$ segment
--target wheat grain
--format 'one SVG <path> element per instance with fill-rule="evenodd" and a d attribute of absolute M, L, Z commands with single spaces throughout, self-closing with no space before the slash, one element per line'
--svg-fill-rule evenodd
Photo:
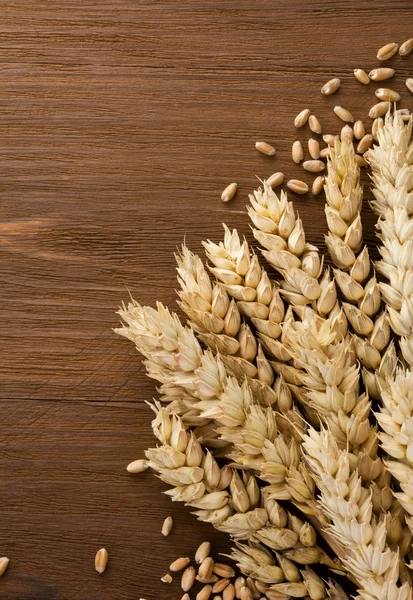
<path fill-rule="evenodd" d="M 331 147 L 329 146 L 321 150 L 320 151 L 320 158 L 327 158 L 329 155 L 330 157 Z"/>
<path fill-rule="evenodd" d="M 308 119 L 309 126 L 311 131 L 318 134 L 321 134 L 321 127 L 320 123 L 318 119 L 315 115 L 310 115 Z"/>
<path fill-rule="evenodd" d="M 295 117 L 294 124 L 296 128 L 299 128 L 306 124 L 309 118 L 311 113 L 309 109 L 304 109 Z"/>
<path fill-rule="evenodd" d="M 182 575 L 181 582 L 181 587 L 184 592 L 188 592 L 192 587 L 195 581 L 195 575 L 196 575 L 194 567 L 190 566 L 188 567 L 187 567 Z"/>
<path fill-rule="evenodd" d="M 235 589 L 233 584 L 231 583 L 229 583 L 229 584 L 224 590 L 222 595 L 223 599 L 224 600 L 234 600 L 235 596 Z"/>
<path fill-rule="evenodd" d="M 334 136 L 330 134 L 326 134 L 324 135 L 323 136 L 323 141 L 330 146 L 334 146 L 335 140 L 335 136 Z"/>
<path fill-rule="evenodd" d="M 256 148 L 259 152 L 269 156 L 274 156 L 276 152 L 274 147 L 267 143 L 268 142 L 261 141 L 260 142 L 256 142 L 255 145 Z"/>
<path fill-rule="evenodd" d="M 225 590 L 225 589 L 230 583 L 230 579 L 226 578 L 224 579 L 219 579 L 214 585 L 212 589 L 213 593 L 219 593 Z"/>
<path fill-rule="evenodd" d="M 376 97 L 380 99 L 385 101 L 396 102 L 400 100 L 400 94 L 394 90 L 393 90 L 389 88 L 378 88 L 375 92 Z"/>
<path fill-rule="evenodd" d="M 293 161 L 297 164 L 303 159 L 303 154 L 304 156 L 302 145 L 300 141 L 297 140 L 293 143 L 292 148 L 292 157 Z"/>
<path fill-rule="evenodd" d="M 358 81 L 366 85 L 370 83 L 370 78 L 368 74 L 363 70 L 359 68 L 358 69 L 354 69 L 353 73 Z"/>
<path fill-rule="evenodd" d="M 166 537 L 171 533 L 173 525 L 173 520 L 171 516 L 168 516 L 164 521 L 161 530 L 161 532 L 164 537 Z"/>
<path fill-rule="evenodd" d="M 370 108 L 369 113 L 369 117 L 373 119 L 375 119 L 384 115 L 389 111 L 390 107 L 390 102 L 386 101 L 384 101 L 376 104 Z"/>
<path fill-rule="evenodd" d="M 126 470 L 130 473 L 137 474 L 146 471 L 148 467 L 145 459 L 139 459 L 132 462 L 127 465 Z"/>
<path fill-rule="evenodd" d="M 100 574 L 102 574 L 105 570 L 107 565 L 108 559 L 108 553 L 106 549 L 105 548 L 101 548 L 96 554 L 95 559 L 95 570 Z"/>
<path fill-rule="evenodd" d="M 237 183 L 233 183 L 229 184 L 224 190 L 221 195 L 221 199 L 223 202 L 227 202 L 231 200 L 235 195 L 237 191 Z"/>
<path fill-rule="evenodd" d="M 382 61 L 385 61 L 391 58 L 397 51 L 399 47 L 400 46 L 396 43 L 388 43 L 379 49 L 377 53 L 377 58 Z"/>
<path fill-rule="evenodd" d="M 324 176 L 318 176 L 314 181 L 312 185 L 312 194 L 314 195 L 318 195 L 322 190 L 324 186 L 325 178 Z"/>
<path fill-rule="evenodd" d="M 357 152 L 360 154 L 364 154 L 371 146 L 373 142 L 373 136 L 370 134 L 366 134 L 359 142 L 357 146 Z"/>
<path fill-rule="evenodd" d="M 370 79 L 374 81 L 381 81 L 389 79 L 394 76 L 395 72 L 395 70 L 391 68 L 381 67 L 372 70 L 369 74 Z"/>
<path fill-rule="evenodd" d="M 341 141 L 347 140 L 351 142 L 353 140 L 354 134 L 352 127 L 348 125 L 346 125 L 341 129 L 340 136 Z"/>
<path fill-rule="evenodd" d="M 212 587 L 209 583 L 200 590 L 196 596 L 196 600 L 208 600 L 210 596 L 212 593 Z"/>
<path fill-rule="evenodd" d="M 308 148 L 310 155 L 312 159 L 318 159 L 320 155 L 320 147 L 319 143 L 316 139 L 310 138 L 308 141 Z"/>
<path fill-rule="evenodd" d="M 341 82 L 339 78 L 333 78 L 323 85 L 321 89 L 321 93 L 324 95 L 330 95 L 334 93 L 338 90 L 341 85 Z"/>
<path fill-rule="evenodd" d="M 177 572 L 180 571 L 188 566 L 190 562 L 190 558 L 188 557 L 181 557 L 172 562 L 170 566 L 169 565 L 169 570 L 173 572 Z"/>
<path fill-rule="evenodd" d="M 292 179 L 287 182 L 287 186 L 289 189 L 297 194 L 302 195 L 308 192 L 309 189 L 307 184 L 300 180 Z"/>
<path fill-rule="evenodd" d="M 412 52 L 413 50 L 413 38 L 411 38 L 402 43 L 399 49 L 399 54 L 402 56 L 406 56 Z"/>
<path fill-rule="evenodd" d="M 164 583 L 168 583 L 168 584 L 172 583 L 173 579 L 173 576 L 172 578 L 171 574 L 168 573 L 161 577 L 161 581 Z"/>
<path fill-rule="evenodd" d="M 211 550 L 211 543 L 208 541 L 204 541 L 206 542 L 201 543 L 199 547 L 197 549 L 195 555 L 195 561 L 197 564 L 201 564 L 209 555 Z"/>
<path fill-rule="evenodd" d="M 303 162 L 303 168 L 308 171 L 311 172 L 315 173 L 323 171 L 325 169 L 325 165 L 322 161 L 318 160 L 308 160 Z"/>
<path fill-rule="evenodd" d="M 361 120 L 357 120 L 354 124 L 353 129 L 354 133 L 354 137 L 359 140 L 363 138 L 366 133 L 364 125 L 362 121 Z M 334 146 L 334 141 L 332 145 Z"/>
<path fill-rule="evenodd" d="M 409 91 L 413 93 L 413 78 L 407 78 L 405 82 L 406 83 L 406 87 L 410 90 Z"/>
<path fill-rule="evenodd" d="M 0 577 L 4 574 L 8 567 L 10 560 L 9 558 L 5 557 L 1 557 L 0 560 Z"/>
<path fill-rule="evenodd" d="M 267 179 L 267 183 L 273 188 L 278 186 L 282 184 L 284 179 L 284 173 L 280 172 L 277 172 L 273 174 Z"/>
<path fill-rule="evenodd" d="M 334 110 L 334 112 L 342 121 L 347 122 L 354 122 L 354 118 L 350 111 L 341 106 L 335 106 L 333 110 Z"/>

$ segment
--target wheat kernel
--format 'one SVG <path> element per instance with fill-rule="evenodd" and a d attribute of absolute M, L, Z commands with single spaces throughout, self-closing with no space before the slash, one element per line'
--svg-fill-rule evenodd
<path fill-rule="evenodd" d="M 357 153 L 362 154 L 368 150 L 371 146 L 373 142 L 373 136 L 370 134 L 366 134 L 359 142 L 357 146 Z"/>
<path fill-rule="evenodd" d="M 293 161 L 297 164 L 303 159 L 303 150 L 300 140 L 299 142 L 298 140 L 293 143 L 292 148 L 292 157 Z"/>
<path fill-rule="evenodd" d="M 399 47 L 400 46 L 396 43 L 388 43 L 379 49 L 377 53 L 377 58 L 382 61 L 385 61 L 391 58 L 397 51 Z"/>
<path fill-rule="evenodd" d="M 341 82 L 339 78 L 334 78 L 330 80 L 325 84 L 323 86 L 321 89 L 321 93 L 324 95 L 330 95 L 337 91 L 339 88 L 341 84 Z"/>
<path fill-rule="evenodd" d="M 383 101 L 378 103 L 371 107 L 370 111 L 369 112 L 369 117 L 373 119 L 380 117 L 386 114 L 390 108 L 390 102 L 386 101 Z"/>
<path fill-rule="evenodd" d="M 362 83 L 366 85 L 370 83 L 370 78 L 368 74 L 362 69 L 354 69 L 354 74 L 357 80 Z"/>
<path fill-rule="evenodd" d="M 190 562 L 190 558 L 186 557 L 182 557 L 177 559 L 169 566 L 169 570 L 173 572 L 177 572 L 180 571 L 186 567 L 187 567 Z"/>
<path fill-rule="evenodd" d="M 413 48 L 413 38 L 411 38 L 402 43 L 399 49 L 399 55 L 404 56 L 406 56 L 412 52 Z"/>
<path fill-rule="evenodd" d="M 273 174 L 267 179 L 267 183 L 273 188 L 278 186 L 282 184 L 284 179 L 284 173 L 280 172 L 277 172 Z"/>
<path fill-rule="evenodd" d="M 231 200 L 235 195 L 237 191 L 237 183 L 233 182 L 233 183 L 229 184 L 224 190 L 221 195 L 221 199 L 223 202 L 227 202 Z"/>
<path fill-rule="evenodd" d="M 355 160 L 358 166 L 361 167 L 367 166 L 367 163 L 363 156 L 356 154 L 355 156 Z"/>
<path fill-rule="evenodd" d="M 409 90 L 409 91 L 413 93 L 413 78 L 407 78 L 405 82 L 406 86 Z"/>
<path fill-rule="evenodd" d="M 235 594 L 235 590 L 234 585 L 230 583 L 224 590 L 222 595 L 223 599 L 224 600 L 234 600 Z"/>
<path fill-rule="evenodd" d="M 333 110 L 338 117 L 345 122 L 354 122 L 354 119 L 352 114 L 348 110 L 341 106 L 335 106 Z"/>
<path fill-rule="evenodd" d="M 161 577 L 161 581 L 165 583 L 172 583 L 173 579 L 172 576 L 168 573 Z"/>
<path fill-rule="evenodd" d="M 198 575 L 203 579 L 210 577 L 212 575 L 214 567 L 214 563 L 213 559 L 209 556 L 204 559 L 204 560 L 201 564 L 198 570 Z"/>
<path fill-rule="evenodd" d="M 310 114 L 310 110 L 308 109 L 304 109 L 295 117 L 294 124 L 296 128 L 298 128 L 302 127 L 308 121 Z"/>
<path fill-rule="evenodd" d="M 212 586 L 208 584 L 207 584 L 200 590 L 196 596 L 196 600 L 208 600 L 211 595 L 212 591 Z"/>
<path fill-rule="evenodd" d="M 212 589 L 213 593 L 219 593 L 223 591 L 229 585 L 230 581 L 229 579 L 225 578 L 226 579 L 221 579 L 217 581 L 214 585 Z"/>
<path fill-rule="evenodd" d="M 273 156 L 276 152 L 275 148 L 266 142 L 260 141 L 262 142 L 256 142 L 255 145 L 256 148 L 259 152 L 269 156 Z"/>
<path fill-rule="evenodd" d="M 1 557 L 0 560 L 0 576 L 2 576 L 5 572 L 8 566 L 9 562 L 9 558 L 5 557 Z"/>
<path fill-rule="evenodd" d="M 384 123 L 383 119 L 381 117 L 374 119 L 372 126 L 372 133 L 373 139 L 377 141 L 378 137 L 378 129 L 382 127 L 383 127 Z"/>
<path fill-rule="evenodd" d="M 139 459 L 132 462 L 127 465 L 126 470 L 130 473 L 136 474 L 139 473 L 146 471 L 148 469 L 148 465 L 146 460 L 144 459 Z"/>
<path fill-rule="evenodd" d="M 108 553 L 106 549 L 105 548 L 101 548 L 96 554 L 95 559 L 95 570 L 100 574 L 102 574 L 105 570 L 107 565 L 108 559 Z"/>
<path fill-rule="evenodd" d="M 324 185 L 325 177 L 323 176 L 318 176 L 314 181 L 312 187 L 312 194 L 315 196 L 319 194 L 322 190 Z"/>
<path fill-rule="evenodd" d="M 207 584 L 213 584 L 217 582 L 219 578 L 215 575 L 214 574 L 206 578 L 203 578 L 198 575 L 196 576 L 196 580 L 202 583 Z"/>
<path fill-rule="evenodd" d="M 236 598 L 239 599 L 240 597 L 240 593 L 242 588 L 246 585 L 246 581 L 244 577 L 238 577 L 235 581 L 234 585 L 235 593 Z"/>
<path fill-rule="evenodd" d="M 181 598 L 181 600 L 190 600 L 190 597 L 188 593 L 185 593 Z"/>
<path fill-rule="evenodd" d="M 300 180 L 295 179 L 291 179 L 286 184 L 289 189 L 294 192 L 298 194 L 303 194 L 307 193 L 309 189 L 307 184 L 304 182 Z"/>
<path fill-rule="evenodd" d="M 400 99 L 400 94 L 394 90 L 393 90 L 389 88 L 378 88 L 375 92 L 376 97 L 380 99 L 381 100 L 393 102 L 398 102 Z"/>
<path fill-rule="evenodd" d="M 170 533 L 172 529 L 173 525 L 173 520 L 171 516 L 168 516 L 164 521 L 162 527 L 161 532 L 163 536 L 167 537 Z"/>
<path fill-rule="evenodd" d="M 310 115 L 309 119 L 308 119 L 310 130 L 315 133 L 320 134 L 321 132 L 321 127 L 320 123 L 318 119 L 315 115 Z"/>
<path fill-rule="evenodd" d="M 364 136 L 366 132 L 365 131 L 365 127 L 362 121 L 358 120 L 359 121 L 356 121 L 353 127 L 354 135 L 356 139 L 362 139 Z"/>
<path fill-rule="evenodd" d="M 228 565 L 221 563 L 215 563 L 213 567 L 213 572 L 220 577 L 227 578 L 229 578 L 234 577 L 235 573 L 234 569 Z"/>
<path fill-rule="evenodd" d="M 208 541 L 204 541 L 204 542 L 200 544 L 196 551 L 195 556 L 195 562 L 198 564 L 202 564 L 203 561 L 209 556 L 211 548 L 211 543 Z"/>
<path fill-rule="evenodd" d="M 322 161 L 318 160 L 306 160 L 308 161 L 304 161 L 303 165 L 302 165 L 304 169 L 310 172 L 314 173 L 323 171 L 325 169 L 325 165 Z"/>
<path fill-rule="evenodd" d="M 337 137 L 330 134 L 327 134 L 323 136 L 323 141 L 330 146 L 334 146 L 335 142 L 335 137 Z"/>
<path fill-rule="evenodd" d="M 331 146 L 327 146 L 327 147 L 320 150 L 320 158 L 325 158 L 329 156 L 330 156 L 331 152 Z"/>
<path fill-rule="evenodd" d="M 308 147 L 310 155 L 313 159 L 318 159 L 320 154 L 320 146 L 318 141 L 312 138 L 311 137 L 308 141 Z"/>
<path fill-rule="evenodd" d="M 194 583 L 195 579 L 195 575 L 196 575 L 194 567 L 191 566 L 186 568 L 182 575 L 181 582 L 181 587 L 184 592 L 188 592 L 190 590 Z"/>
<path fill-rule="evenodd" d="M 382 67 L 380 68 L 376 68 L 371 71 L 370 70 L 369 77 L 374 81 L 379 81 L 386 80 L 390 78 L 395 74 L 395 70 L 391 68 Z"/>
<path fill-rule="evenodd" d="M 240 595 L 240 599 L 243 600 L 253 600 L 253 596 L 251 591 L 248 587 L 244 586 L 241 590 Z"/>

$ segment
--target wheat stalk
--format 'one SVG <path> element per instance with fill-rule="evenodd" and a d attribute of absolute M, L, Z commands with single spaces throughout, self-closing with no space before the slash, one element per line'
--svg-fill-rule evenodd
<path fill-rule="evenodd" d="M 328 532 L 346 548 L 346 552 L 341 558 L 343 563 L 358 582 L 360 597 L 366 600 L 387 600 L 391 598 L 399 600 L 410 600 L 413 596 L 409 580 L 399 585 L 399 559 L 398 552 L 392 550 L 386 541 L 386 520 L 374 517 L 370 491 L 363 488 L 357 471 L 352 471 L 348 454 L 345 450 L 340 450 L 332 435 L 326 429 L 319 432 L 311 429 L 304 439 L 304 451 L 321 493 L 320 506 L 332 522 L 327 527 Z"/>
<path fill-rule="evenodd" d="M 396 110 L 394 114 L 387 114 L 384 124 L 378 131 L 378 143 L 367 154 L 367 158 L 372 168 L 373 192 L 376 200 L 372 202 L 373 209 L 379 214 L 378 229 L 382 244 L 380 248 L 381 260 L 376 263 L 376 269 L 390 282 L 378 284 L 387 307 L 390 324 L 394 332 L 401 337 L 399 344 L 403 357 L 409 365 L 413 365 L 413 324 L 412 291 L 413 270 L 412 255 L 413 243 L 412 239 L 413 221 L 411 217 L 413 210 L 413 146 L 411 142 L 412 118 L 405 124 L 400 113 Z M 393 360 L 393 369 L 397 361 Z"/>

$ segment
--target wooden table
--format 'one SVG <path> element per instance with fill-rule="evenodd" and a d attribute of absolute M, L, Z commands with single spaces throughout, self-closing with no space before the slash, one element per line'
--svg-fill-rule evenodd
<path fill-rule="evenodd" d="M 352 69 L 377 67 L 376 49 L 389 41 L 402 41 L 412 35 L 413 5 L 408 0 L 327 2 L 226 0 L 170 2 L 85 0 L 29 2 L 3 2 L 0 26 L 0 76 L 1 312 L 1 435 L 0 554 L 11 558 L 8 572 L 0 581 L 1 600 L 79 600 L 180 599 L 179 584 L 165 585 L 159 581 L 173 558 L 192 554 L 201 540 L 213 539 L 215 553 L 229 548 L 227 538 L 196 522 L 187 510 L 160 493 L 166 488 L 149 471 L 139 477 L 126 474 L 125 466 L 153 442 L 150 425 L 151 412 L 145 402 L 156 396 L 154 383 L 148 379 L 132 345 L 114 334 L 117 306 L 131 294 L 145 304 L 161 299 L 175 309 L 174 250 L 185 237 L 192 250 L 201 251 L 201 239 L 220 240 L 222 221 L 237 228 L 251 240 L 245 209 L 247 195 L 257 184 L 257 179 L 279 170 L 310 183 L 312 178 L 291 162 L 290 151 L 293 139 L 308 140 L 309 129 L 295 131 L 292 118 L 307 105 L 319 116 L 324 132 L 337 133 L 341 125 L 331 110 L 338 102 L 365 120 L 376 85 L 365 88 L 354 79 Z M 324 249 L 325 224 L 322 197 L 294 197 L 310 240 Z M 412 107 L 412 98 L 402 82 L 413 73 L 413 55 L 392 61 L 399 72 L 393 85 L 402 92 L 403 106 Z M 94 572 L 94 554 L 103 545 L 109 550 L 110 563 L 103 577 Z M 338 94 L 327 99 L 318 92 L 322 83 L 338 75 L 344 84 Z M 221 190 L 233 180 L 239 183 L 239 193 L 230 205 L 220 203 Z M 257 154 L 254 141 L 267 140 L 277 148 L 276 159 Z M 366 202 L 364 221 L 367 241 L 374 246 L 374 221 Z M 176 521 L 173 533 L 167 540 L 159 534 L 163 519 L 171 513 Z"/>

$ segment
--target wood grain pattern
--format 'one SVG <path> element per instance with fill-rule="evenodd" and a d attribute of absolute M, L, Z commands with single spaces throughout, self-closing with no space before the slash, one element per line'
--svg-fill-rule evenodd
<path fill-rule="evenodd" d="M 135 478 L 126 474 L 124 467 L 151 443 L 149 409 L 144 402 L 155 395 L 154 383 L 148 380 L 132 346 L 112 333 L 119 303 L 131 293 L 145 304 L 160 299 L 173 306 L 175 281 L 173 250 L 184 238 L 198 252 L 202 238 L 220 239 L 222 220 L 250 237 L 245 210 L 247 193 L 256 185 L 256 175 L 264 177 L 279 169 L 310 182 L 312 178 L 289 160 L 293 139 L 308 140 L 309 130 L 294 131 L 294 114 L 307 105 L 320 117 L 324 132 L 337 133 L 341 125 L 331 109 L 338 102 L 364 119 L 373 100 L 373 83 L 366 89 L 354 80 L 352 69 L 377 67 L 376 48 L 389 41 L 402 41 L 412 35 L 413 4 L 407 0 L 322 2 L 227 0 L 202 3 L 195 0 L 156 2 L 145 0 L 84 0 L 28 2 L 4 1 L 0 26 L 0 180 L 1 324 L 0 459 L 1 479 L 0 554 L 11 557 L 9 571 L 0 581 L 0 597 L 5 600 L 109 600 L 180 598 L 178 585 L 164 586 L 159 580 L 174 556 L 191 554 L 204 538 L 214 539 L 216 552 L 228 548 L 228 541 L 161 494 L 163 487 L 149 472 Z M 324 249 L 323 201 L 310 196 L 295 198 L 310 240 Z M 412 97 L 402 83 L 413 71 L 413 57 L 391 61 L 399 71 L 393 85 L 402 91 L 402 105 L 412 107 Z M 101 578 L 93 570 L 94 553 L 104 544 L 110 555 L 108 571 Z M 337 95 L 324 99 L 318 89 L 332 76 L 340 76 L 344 85 Z M 235 179 L 240 191 L 232 203 L 224 206 L 219 199 L 222 188 Z M 276 159 L 259 155 L 253 148 L 257 139 L 265 139 L 277 147 Z M 159 532 L 163 518 L 170 513 L 176 520 L 175 532 L 165 541 Z M 368 209 L 367 176 L 365 223 L 367 242 L 374 246 L 374 220 Z"/>

